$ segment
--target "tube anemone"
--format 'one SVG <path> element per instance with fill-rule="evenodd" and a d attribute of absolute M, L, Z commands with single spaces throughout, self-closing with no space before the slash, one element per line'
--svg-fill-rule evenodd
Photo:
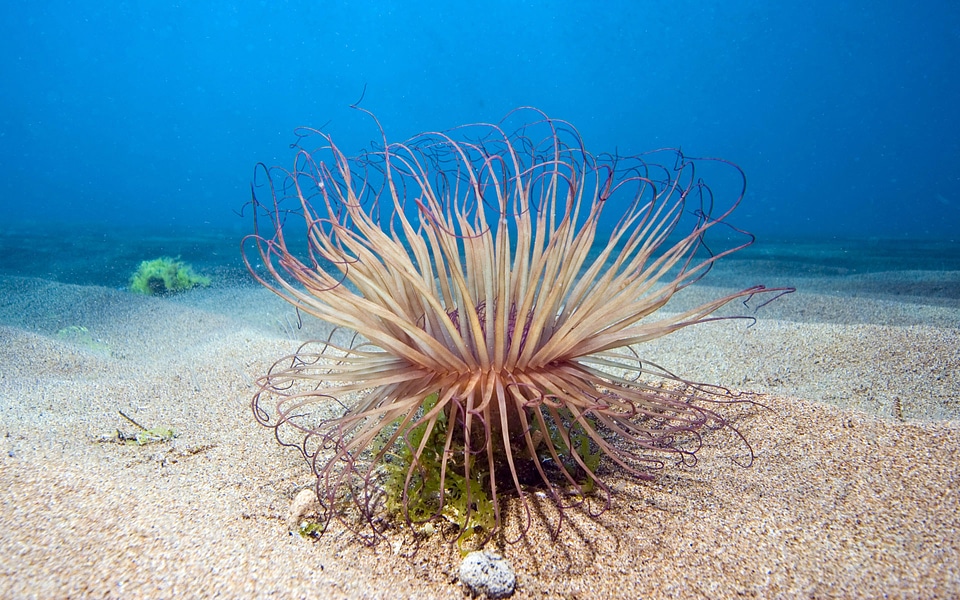
<path fill-rule="evenodd" d="M 739 168 L 720 160 L 687 158 L 677 150 L 659 150 L 636 158 L 588 154 L 575 128 L 532 109 L 520 109 L 498 125 L 484 124 L 419 135 L 403 143 L 391 143 L 348 158 L 325 133 L 303 131 L 292 171 L 258 165 L 253 187 L 254 234 L 244 240 L 244 259 L 256 279 L 299 309 L 336 327 L 329 339 L 305 344 L 293 355 L 280 360 L 259 381 L 252 408 L 259 423 L 274 429 L 279 443 L 297 447 L 317 474 L 317 495 L 324 510 L 374 540 L 383 530 L 384 482 L 399 469 L 399 507 L 408 521 L 443 515 L 455 495 L 467 512 L 457 517 L 467 527 L 481 499 L 488 499 L 494 516 L 487 535 L 502 527 L 508 497 L 518 499 L 528 528 L 531 490 L 543 491 L 562 509 L 599 496 L 601 509 L 610 504 L 610 490 L 599 475 L 606 468 L 617 468 L 646 479 L 671 456 L 684 463 L 693 461 L 702 428 L 727 424 L 708 404 L 735 399 L 727 391 L 685 381 L 641 358 L 644 343 L 689 326 L 716 319 L 710 315 L 730 301 L 772 291 L 757 285 L 678 312 L 659 312 L 676 293 L 703 277 L 717 260 L 752 243 L 752 237 L 723 223 L 742 198 L 746 183 Z M 695 171 L 703 162 L 723 165 L 737 176 L 736 193 L 724 209 Z M 726 249 L 708 248 L 707 234 L 720 227 Z M 431 507 L 427 514 L 409 510 L 414 499 Z M 304 149 L 304 140 L 320 138 L 317 150 Z"/>

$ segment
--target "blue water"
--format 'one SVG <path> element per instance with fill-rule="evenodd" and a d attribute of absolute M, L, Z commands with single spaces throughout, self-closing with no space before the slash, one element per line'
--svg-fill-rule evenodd
<path fill-rule="evenodd" d="M 236 214 L 248 198 L 254 163 L 291 163 L 295 126 L 323 127 L 348 151 L 359 150 L 378 134 L 370 119 L 348 108 L 363 95 L 362 106 L 375 113 L 391 140 L 476 121 L 497 121 L 515 106 L 532 105 L 576 125 L 590 151 L 629 154 L 660 147 L 681 147 L 686 154 L 723 157 L 741 165 L 748 177 L 748 196 L 732 222 L 764 239 L 853 237 L 957 240 L 960 206 L 960 5 L 952 1 L 909 3 L 890 1 L 775 3 L 763 1 L 576 2 L 495 0 L 481 3 L 398 2 L 117 2 L 98 6 L 55 0 L 41 3 L 4 3 L 0 11 L 0 197 L 4 228 L 79 227 L 94 236 L 120 228 L 145 226 L 171 236 L 221 235 L 239 237 L 250 225 Z"/>

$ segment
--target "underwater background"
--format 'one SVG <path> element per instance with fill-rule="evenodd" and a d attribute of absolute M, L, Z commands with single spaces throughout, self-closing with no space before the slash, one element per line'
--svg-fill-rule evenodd
<path fill-rule="evenodd" d="M 720 407 L 741 436 L 710 430 L 694 464 L 670 464 L 653 481 L 638 481 L 609 464 L 616 499 L 604 515 L 570 509 L 560 538 L 551 537 L 546 512 L 524 542 L 502 548 L 522 580 L 515 598 L 960 598 L 960 189 L 960 2 L 871 0 L 487 1 L 107 1 L 0 2 L 0 598 L 252 597 L 393 598 L 463 597 L 455 572 L 462 558 L 456 545 L 434 535 L 415 559 L 391 543 L 368 549 L 342 531 L 311 540 L 292 533 L 293 500 L 318 481 L 301 456 L 257 424 L 250 404 L 261 377 L 308 339 L 326 339 L 331 333 L 254 281 L 243 262 L 240 239 L 254 232 L 249 203 L 256 164 L 293 166 L 297 127 L 321 128 L 349 155 L 379 142 L 378 121 L 390 142 L 477 122 L 497 123 L 518 106 L 533 106 L 576 127 L 590 153 L 626 156 L 672 146 L 690 157 L 718 157 L 739 165 L 747 177 L 746 197 L 725 223 L 756 235 L 756 244 L 724 258 L 655 317 L 680 312 L 755 284 L 797 290 L 769 302 L 730 303 L 724 319 L 646 342 L 636 356 L 684 378 L 744 394 L 745 402 Z M 134 293 L 130 279 L 143 261 L 178 256 L 211 284 L 157 297 Z M 704 174 L 723 207 L 737 199 L 739 180 Z M 754 466 L 740 469 L 743 443 L 748 444 Z M 621 216 L 610 202 L 604 216 Z"/>

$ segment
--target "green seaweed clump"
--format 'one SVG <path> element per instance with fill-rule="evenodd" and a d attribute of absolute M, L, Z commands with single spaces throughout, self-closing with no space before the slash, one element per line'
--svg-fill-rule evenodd
<path fill-rule="evenodd" d="M 427 524 L 439 516 L 459 529 L 458 541 L 461 545 L 476 534 L 492 532 L 496 525 L 496 517 L 493 504 L 483 484 L 489 479 L 489 471 L 465 452 L 455 452 L 456 459 L 449 458 L 443 480 L 443 488 L 441 496 L 441 479 L 442 459 L 449 424 L 445 415 L 441 414 L 414 466 L 414 449 L 419 448 L 426 430 L 426 423 L 410 428 L 400 439 L 398 451 L 390 455 L 386 465 L 388 475 L 385 487 L 388 512 L 397 517 L 403 517 L 410 523 L 423 526 L 419 531 L 428 533 L 434 529 Z M 425 399 L 421 409 L 426 414 L 436 405 L 438 396 L 435 392 Z M 465 478 L 463 460 L 470 460 L 470 479 Z"/>
<path fill-rule="evenodd" d="M 397 435 L 396 426 L 383 430 L 377 452 L 382 450 L 388 439 L 397 439 L 385 462 L 386 475 L 385 489 L 387 512 L 395 517 L 404 519 L 422 533 L 429 534 L 435 530 L 431 523 L 439 518 L 456 526 L 459 532 L 457 541 L 462 552 L 465 544 L 477 534 L 492 534 L 497 524 L 495 510 L 488 491 L 489 471 L 484 460 L 478 461 L 455 442 L 448 459 L 446 471 L 442 473 L 444 448 L 449 427 L 446 415 L 442 412 L 425 442 L 427 423 L 421 423 Z M 583 467 L 593 474 L 599 467 L 602 452 L 592 442 L 585 428 L 568 409 L 559 409 L 558 422 L 550 421 L 546 432 L 541 432 L 534 421 L 533 436 L 536 441 L 548 436 L 565 470 L 576 478 L 581 493 L 588 493 L 594 490 L 594 482 Z M 552 470 L 553 459 L 546 444 L 538 443 L 538 458 L 547 470 Z M 435 393 L 426 398 L 418 412 L 418 417 L 432 410 L 439 396 Z M 470 479 L 464 477 L 464 460 L 469 460 Z M 586 418 L 588 427 L 596 428 L 595 420 Z M 415 458 L 414 451 L 422 445 L 423 449 L 419 457 Z"/>
<path fill-rule="evenodd" d="M 141 262 L 138 269 L 131 279 L 130 284 L 130 289 L 135 292 L 148 295 L 162 295 L 179 292 L 198 286 L 205 287 L 210 284 L 210 278 L 196 274 L 190 265 L 180 260 L 168 257 L 162 257 L 157 259 Z"/>

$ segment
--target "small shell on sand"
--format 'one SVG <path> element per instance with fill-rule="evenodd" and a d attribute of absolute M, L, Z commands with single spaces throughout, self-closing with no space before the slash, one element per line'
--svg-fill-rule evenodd
<path fill-rule="evenodd" d="M 307 488 L 300 491 L 295 497 L 290 507 L 286 521 L 287 527 L 291 532 L 299 532 L 301 523 L 308 517 L 317 515 L 320 507 L 318 501 L 315 491 L 311 488 Z"/>

